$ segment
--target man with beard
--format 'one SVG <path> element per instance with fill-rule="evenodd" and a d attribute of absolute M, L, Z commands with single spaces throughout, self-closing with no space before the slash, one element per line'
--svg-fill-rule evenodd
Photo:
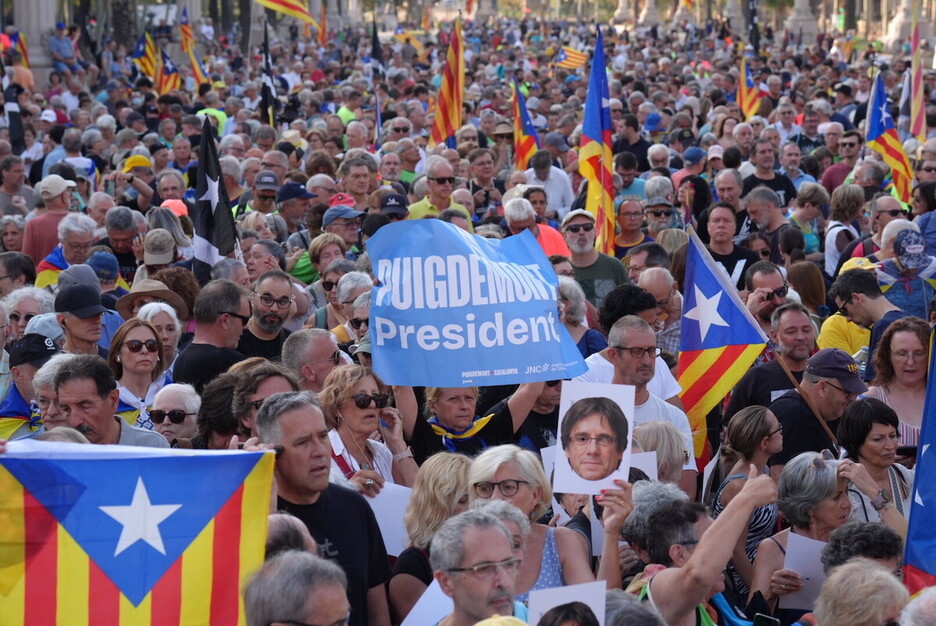
<path fill-rule="evenodd" d="M 561 229 L 571 254 L 570 260 L 575 272 L 575 277 L 582 288 L 588 301 L 597 307 L 601 307 L 607 294 L 618 285 L 628 282 L 627 274 L 623 264 L 613 257 L 595 250 L 595 219 L 591 212 L 581 209 L 576 209 L 568 213 L 562 220 Z"/>
<path fill-rule="evenodd" d="M 758 261 L 749 267 L 745 274 L 745 288 L 748 292 L 746 304 L 748 309 L 760 325 L 765 334 L 769 336 L 772 330 L 771 319 L 773 312 L 785 303 L 789 288 L 778 266 L 769 261 Z M 760 364 L 777 358 L 773 343 L 769 342 L 757 363 Z"/>
<path fill-rule="evenodd" d="M 288 274 L 279 270 L 271 270 L 262 274 L 255 284 L 252 315 L 238 343 L 237 350 L 248 358 L 257 356 L 272 360 L 279 360 L 284 342 L 289 333 L 283 326 L 290 315 L 294 302 L 291 279 Z"/>
<path fill-rule="evenodd" d="M 799 303 L 791 302 L 781 306 L 774 311 L 771 317 L 771 339 L 776 347 L 777 359 L 754 367 L 745 374 L 734 388 L 729 404 L 724 416 L 725 423 L 742 408 L 755 405 L 766 406 L 785 393 L 793 388 L 793 383 L 784 371 L 780 362 L 786 365 L 798 383 L 802 381 L 803 372 L 806 368 L 807 360 L 815 345 L 816 332 L 807 310 Z"/>

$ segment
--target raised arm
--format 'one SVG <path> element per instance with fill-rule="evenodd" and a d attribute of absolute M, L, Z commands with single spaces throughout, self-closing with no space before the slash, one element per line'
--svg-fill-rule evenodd
<path fill-rule="evenodd" d="M 545 383 L 541 382 L 535 383 L 527 383 L 521 384 L 508 400 L 507 404 L 511 415 L 514 433 L 519 431 L 534 405 L 537 399 L 542 392 Z"/>
<path fill-rule="evenodd" d="M 404 386 L 392 386 L 396 407 L 402 417 L 403 431 L 404 438 L 407 442 L 411 441 L 414 431 L 416 420 L 419 419 L 419 409 L 415 394 L 412 387 Z"/>

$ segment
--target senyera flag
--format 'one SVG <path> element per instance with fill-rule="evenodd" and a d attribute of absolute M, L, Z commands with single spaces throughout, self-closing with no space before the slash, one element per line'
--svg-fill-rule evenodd
<path fill-rule="evenodd" d="M 748 65 L 747 58 L 742 56 L 737 95 L 739 104 L 746 119 L 756 115 L 759 108 L 761 95 L 758 87 L 753 80 L 750 68 Z"/>
<path fill-rule="evenodd" d="M 461 15 L 455 19 L 452 36 L 443 70 L 441 87 L 438 93 L 438 103 L 429 140 L 429 146 L 445 143 L 449 144 L 454 141 L 455 132 L 461 127 L 462 114 L 464 95 L 464 82 L 465 70 Z"/>
<path fill-rule="evenodd" d="M 7 453 L 0 455 L 0 622 L 7 624 L 67 624 L 76 626 L 126 624 L 159 625 L 244 623 L 240 590 L 250 574 L 262 565 L 274 461 L 273 453 L 226 451 L 180 451 L 20 440 L 8 443 Z"/>
<path fill-rule="evenodd" d="M 514 122 L 514 165 L 517 170 L 526 170 L 529 159 L 540 149 L 540 142 L 539 137 L 530 117 L 525 99 L 515 78 L 513 82 L 514 98 L 513 104 Z"/>
<path fill-rule="evenodd" d="M 682 330 L 678 363 L 678 380 L 683 391 L 680 395 L 693 432 L 694 454 L 701 469 L 706 465 L 711 456 L 707 435 L 706 415 L 720 403 L 751 366 L 767 344 L 768 339 L 741 300 L 734 286 L 715 262 L 692 228 L 689 228 L 690 239 L 686 264 Z"/>
<path fill-rule="evenodd" d="M 912 596 L 927 587 L 936 586 L 936 535 L 932 532 L 936 521 L 936 494 L 931 486 L 936 476 L 936 449 L 933 445 L 936 439 L 936 385 L 931 384 L 927 386 L 921 432 L 919 440 L 915 470 L 913 499 L 911 505 L 903 571 L 905 584 Z M 936 361 L 932 337 L 930 345 L 929 381 L 936 373 Z"/>

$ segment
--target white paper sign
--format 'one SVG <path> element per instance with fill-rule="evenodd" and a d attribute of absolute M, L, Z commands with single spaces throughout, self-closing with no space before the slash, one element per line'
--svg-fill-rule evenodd
<path fill-rule="evenodd" d="M 630 461 L 634 414 L 634 386 L 566 381 L 563 385 L 560 408 L 559 434 L 563 433 L 563 425 L 567 419 L 575 421 L 571 433 L 572 439 L 565 450 L 561 446 L 557 449 L 553 484 L 554 490 L 564 493 L 587 494 L 599 494 L 602 489 L 615 488 L 614 479 L 627 481 Z M 574 440 L 577 435 L 588 439 L 580 445 Z M 619 450 L 622 442 L 625 450 Z"/>
<path fill-rule="evenodd" d="M 606 585 L 604 581 L 593 582 L 554 588 L 532 591 L 529 595 L 529 610 L 528 623 L 534 626 L 551 610 L 557 607 L 574 602 L 578 602 L 585 605 L 592 611 L 600 626 L 605 624 Z"/>
<path fill-rule="evenodd" d="M 368 497 L 365 498 L 373 510 L 384 541 L 387 553 L 392 556 L 398 556 L 410 542 L 403 522 L 403 518 L 412 492 L 410 488 L 386 482 L 378 495 L 372 498 Z"/>
<path fill-rule="evenodd" d="M 784 568 L 795 572 L 800 576 L 803 586 L 800 590 L 779 596 L 779 607 L 793 609 L 812 610 L 820 594 L 821 588 L 826 578 L 820 559 L 821 553 L 826 543 L 789 532 L 784 563 Z"/>
<path fill-rule="evenodd" d="M 433 581 L 422 595 L 404 620 L 401 626 L 421 626 L 434 625 L 450 614 L 453 610 L 454 606 L 452 599 L 443 592 L 437 580 Z"/>
<path fill-rule="evenodd" d="M 648 451 L 650 452 L 632 453 L 630 460 L 630 466 L 641 470 L 647 475 L 650 480 L 654 481 L 658 481 L 658 474 L 657 455 L 656 451 Z"/>

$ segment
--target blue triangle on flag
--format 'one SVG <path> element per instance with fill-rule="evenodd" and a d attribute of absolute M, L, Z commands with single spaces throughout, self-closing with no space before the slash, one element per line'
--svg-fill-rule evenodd
<path fill-rule="evenodd" d="M 0 463 L 49 511 L 134 606 L 138 605 L 238 489 L 261 457 L 261 454 L 200 454 L 193 456 L 170 456 L 118 459 L 1 459 Z M 159 509 L 164 513 L 173 509 L 157 526 L 159 539 L 149 541 L 140 538 L 129 545 L 119 545 L 126 526 L 100 508 L 127 507 L 138 502 L 139 484 L 143 485 L 149 502 L 153 507 L 178 506 Z M 151 544 L 161 544 L 164 554 Z"/>
<path fill-rule="evenodd" d="M 762 344 L 766 341 L 730 293 L 731 288 L 721 270 L 707 262 L 708 255 L 703 255 L 697 238 L 693 237 L 690 242 L 686 264 L 686 274 L 680 350 L 691 351 L 739 345 Z"/>

